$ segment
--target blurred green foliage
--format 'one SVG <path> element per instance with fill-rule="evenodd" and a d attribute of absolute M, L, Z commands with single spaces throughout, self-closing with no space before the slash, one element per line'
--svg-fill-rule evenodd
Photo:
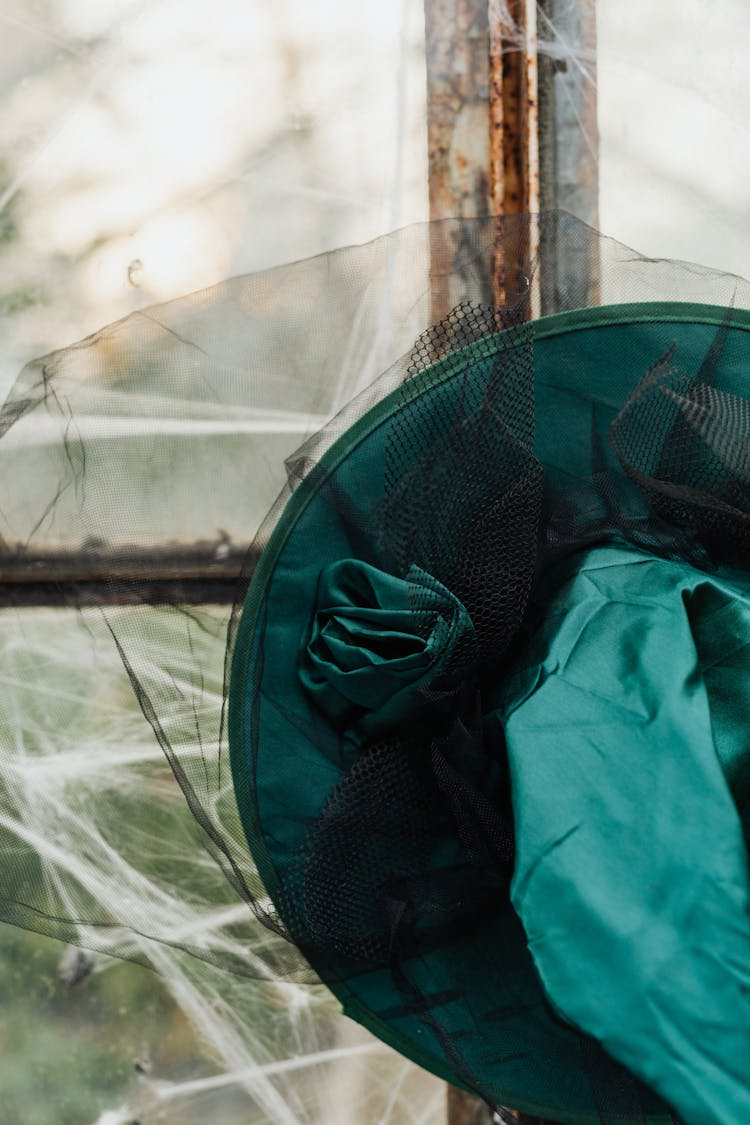
<path fill-rule="evenodd" d="M 90 1125 L 105 1111 L 125 1102 L 136 1092 L 140 1069 L 152 1069 L 175 1080 L 210 1071 L 190 1027 L 153 972 L 129 963 L 109 963 L 72 987 L 58 978 L 57 967 L 65 947 L 58 942 L 6 926 L 0 926 L 0 1124 L 5 1125 Z"/>

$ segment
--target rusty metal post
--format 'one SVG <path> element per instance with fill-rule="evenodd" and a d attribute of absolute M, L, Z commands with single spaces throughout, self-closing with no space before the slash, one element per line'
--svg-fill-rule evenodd
<path fill-rule="evenodd" d="M 597 111 L 596 0 L 538 0 L 537 16 L 540 47 L 538 70 L 541 211 L 548 212 L 559 209 L 573 214 L 594 228 L 598 228 L 598 197 L 599 143 Z M 542 294 L 542 313 L 555 313 L 561 307 L 559 296 L 578 292 L 581 299 L 596 301 L 599 281 L 599 264 L 596 243 L 592 241 L 575 253 L 569 245 L 563 255 L 558 249 L 554 225 L 548 224 L 542 248 L 544 267 Z"/>
<path fill-rule="evenodd" d="M 434 218 L 485 215 L 489 208 L 488 163 L 489 26 L 486 0 L 425 0 L 425 20 L 428 85 L 428 158 L 430 214 Z"/>
<path fill-rule="evenodd" d="M 480 1100 L 456 1087 L 448 1086 L 447 1091 L 447 1117 L 448 1125 L 493 1125 L 493 1115 Z"/>
<path fill-rule="evenodd" d="M 499 214 L 538 213 L 540 204 L 536 0 L 491 0 L 489 25 L 490 43 L 490 193 L 493 212 Z"/>
<path fill-rule="evenodd" d="M 515 1110 L 501 1109 L 495 1115 L 478 1099 L 458 1088 L 449 1085 L 447 1097 L 447 1117 L 448 1125 L 555 1125 L 539 1118 L 526 1116 Z"/>
<path fill-rule="evenodd" d="M 554 1125 L 554 1123 L 545 1121 L 540 1118 L 527 1116 L 522 1114 L 518 1111 L 512 1110 L 502 1110 L 498 1119 L 498 1125 Z"/>
<path fill-rule="evenodd" d="M 534 213 L 540 211 L 539 107 L 537 57 L 537 0 L 425 0 L 430 215 L 432 219 Z M 432 316 L 436 322 L 452 308 L 451 277 L 461 274 L 456 259 L 457 245 L 450 245 L 450 235 L 438 225 L 432 239 Z M 479 1099 L 455 1087 L 447 1086 L 447 1125 L 491 1125 L 499 1120 L 516 1125 L 546 1125 L 541 1121 L 507 1109 L 494 1116 Z M 532 222 L 523 261 L 507 262 L 500 242 L 483 284 L 488 302 L 503 303 L 507 290 L 517 291 L 517 273 L 539 253 L 536 230 Z M 538 279 L 529 291 L 529 315 L 538 315 L 541 306 Z"/>
<path fill-rule="evenodd" d="M 536 24 L 536 0 L 433 0 L 425 0 L 429 198 L 431 218 L 531 214 L 539 212 L 539 171 Z M 442 318 L 452 306 L 449 263 L 456 248 L 446 243 L 447 233 L 438 229 L 433 247 L 433 292 L 434 320 Z M 517 292 L 517 273 L 526 263 L 508 263 L 498 242 L 495 263 L 488 263 L 488 275 L 484 280 L 488 303 L 503 304 L 508 291 Z M 532 222 L 526 260 L 534 261 L 537 253 L 536 228 Z M 538 290 L 530 293 L 530 315 L 538 311 Z"/>
<path fill-rule="evenodd" d="M 596 91 L 596 0 L 425 0 L 430 212 L 432 219 L 487 214 L 508 215 L 565 209 L 596 228 L 598 212 L 598 141 Z M 587 276 L 595 287 L 599 263 L 566 252 L 565 260 L 558 259 L 554 222 L 545 225 L 543 246 L 538 246 L 539 227 L 530 222 L 526 262 L 535 262 L 541 249 L 543 269 L 534 273 L 528 315 L 556 311 L 558 292 L 571 292 L 571 280 L 580 289 Z M 451 263 L 457 256 L 444 233 L 437 236 L 433 250 L 433 292 L 435 321 L 445 315 L 453 305 L 450 290 Z M 504 262 L 501 244 L 497 246 L 495 264 L 489 264 L 484 282 L 487 300 L 502 304 L 507 293 L 516 291 L 517 274 L 524 264 Z"/>
<path fill-rule="evenodd" d="M 541 180 L 541 210 L 564 209 L 596 228 L 598 224 L 598 190 L 599 144 L 597 107 L 596 0 L 538 0 L 537 15 L 540 48 L 539 65 Z"/>
<path fill-rule="evenodd" d="M 476 216 L 489 213 L 501 215 L 538 212 L 540 199 L 538 121 L 536 0 L 483 0 L 425 0 L 429 198 L 431 218 Z"/>
<path fill-rule="evenodd" d="M 427 69 L 427 111 L 429 202 L 431 219 L 474 217 L 490 213 L 489 174 L 489 29 L 487 0 L 425 0 L 425 38 Z M 461 275 L 456 259 L 459 246 L 451 241 L 456 235 L 437 225 L 432 234 L 431 260 L 433 322 L 441 320 L 456 303 L 456 294 L 451 292 L 451 278 Z M 491 299 L 492 280 L 490 271 L 483 280 L 488 304 Z"/>
<path fill-rule="evenodd" d="M 491 207 L 494 214 L 508 215 L 519 214 L 537 215 L 540 209 L 538 92 L 536 0 L 489 0 L 490 79 L 489 114 L 490 121 L 489 154 Z M 494 276 L 495 304 L 504 305 L 507 296 L 523 289 L 519 282 L 519 274 L 525 272 L 530 276 L 527 316 L 538 316 L 540 309 L 540 274 L 529 266 L 537 260 L 539 249 L 539 227 L 530 221 L 524 253 L 524 260 L 506 261 L 501 244 L 496 246 Z"/>

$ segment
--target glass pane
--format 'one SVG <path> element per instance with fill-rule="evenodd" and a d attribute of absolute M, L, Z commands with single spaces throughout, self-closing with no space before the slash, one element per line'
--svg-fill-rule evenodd
<path fill-rule="evenodd" d="M 219 687 L 201 672 L 200 690 L 193 680 L 195 668 L 169 665 L 169 609 L 119 609 L 103 612 L 43 609 L 0 612 L 0 663 L 4 702 L 0 720 L 0 844 L 5 860 L 2 897 L 24 900 L 23 887 L 43 877 L 51 915 L 80 920 L 67 928 L 72 946 L 0 925 L 0 1081 L 3 1121 L 37 1125 L 147 1125 L 155 1121 L 186 1125 L 213 1120 L 218 1125 L 260 1125 L 266 1123 L 440 1122 L 445 1098 L 444 1085 L 399 1057 L 342 1016 L 328 990 L 274 979 L 274 936 L 257 922 L 210 857 L 152 731 L 140 711 L 107 624 L 126 636 L 129 614 L 139 613 L 139 629 L 151 637 L 154 675 L 183 676 L 186 707 L 211 701 Z M 196 667 L 222 670 L 224 609 L 195 607 Z M 107 927 L 109 912 L 128 915 L 136 929 L 127 932 Z M 225 959 L 233 951 L 242 971 L 230 972 L 211 963 L 213 953 Z M 105 955 L 105 948 L 153 966 L 157 971 Z M 80 945 L 99 950 L 83 955 Z"/>
<path fill-rule="evenodd" d="M 0 313 L 4 318 L 0 389 L 7 390 L 23 365 L 135 311 L 272 264 L 363 240 L 427 215 L 423 17 L 421 0 L 389 0 L 373 7 L 281 0 L 11 0 L 0 11 Z M 323 991 L 233 976 L 162 941 L 122 939 L 118 951 L 156 965 L 159 973 L 96 953 L 90 961 L 52 940 L 0 926 L 3 1119 L 31 1125 L 124 1125 L 131 1122 L 322 1123 L 440 1121 L 445 1089 L 346 1020 Z M 189 936 L 234 943 L 249 957 L 267 953 L 270 936 L 252 925 L 204 850 L 153 733 L 143 718 L 100 611 L 29 610 L 0 612 L 2 829 L 16 852 L 15 880 L 39 878 L 35 852 L 54 855 L 52 889 L 68 916 L 101 897 L 116 871 L 119 891 L 160 919 L 167 939 L 185 925 Z M 87 403 L 85 428 L 70 443 L 130 482 L 128 504 L 146 515 L 155 491 L 164 497 L 156 523 L 142 519 L 140 544 L 246 541 L 268 508 L 283 477 L 283 460 L 352 389 L 340 372 L 318 387 L 296 376 L 252 383 L 216 347 L 204 361 L 227 365 L 227 398 L 208 403 L 179 338 L 192 327 L 164 311 L 157 335 L 170 337 L 169 349 L 142 332 L 136 395 L 129 347 L 114 332 L 92 347 L 93 362 L 68 373 Z M 22 540 L 38 526 L 39 506 L 60 469 L 54 452 L 64 420 L 53 414 L 13 429 L 7 467 L 17 484 L 5 513 Z M 310 337 L 320 286 L 305 295 L 285 294 L 285 347 L 299 362 L 325 348 L 325 332 Z M 225 290 L 226 301 L 212 308 L 212 340 L 234 341 L 241 320 L 250 354 L 253 317 L 266 322 L 270 309 L 237 305 Z M 196 611 L 206 662 L 221 675 L 224 638 L 212 610 Z M 130 548 L 103 496 L 91 496 L 91 526 L 105 527 L 112 548 Z M 79 526 L 75 543 L 60 539 L 54 519 L 44 524 L 40 547 L 67 550 L 86 541 L 87 526 Z M 68 934 L 77 944 L 117 945 L 83 924 Z M 338 310 L 340 321 L 356 341 L 356 308 Z"/>
<path fill-rule="evenodd" d="M 427 215 L 423 17 L 421 0 L 393 0 L 365 7 L 323 0 L 315 5 L 294 0 L 9 0 L 0 12 L 3 114 L 0 129 L 0 311 L 6 317 L 1 372 L 6 384 L 25 360 L 80 338 L 128 312 L 271 264 L 366 239 Z"/>
<path fill-rule="evenodd" d="M 747 81 L 747 60 L 750 49 L 750 7 L 741 0 L 722 0 L 708 5 L 699 0 L 631 0 L 627 5 L 614 0 L 597 0 L 597 63 L 600 140 L 600 219 L 602 230 L 649 256 L 688 259 L 745 276 L 750 272 L 750 230 L 747 223 L 747 185 L 750 172 L 750 92 Z"/>
<path fill-rule="evenodd" d="M 345 306 L 322 265 L 303 292 L 279 283 L 256 292 L 240 283 L 198 294 L 189 306 L 152 305 L 275 263 L 370 239 L 388 229 L 426 217 L 425 67 L 421 0 L 394 0 L 366 8 L 289 0 L 11 0 L 0 13 L 5 84 L 0 144 L 0 306 L 5 328 L 0 356 L 0 392 L 7 389 L 25 362 L 83 337 L 133 310 L 150 309 L 134 326 L 95 339 L 88 352 L 68 355 L 63 373 L 54 358 L 29 374 L 62 377 L 85 419 L 69 436 L 74 452 L 128 483 L 129 506 L 143 513 L 141 542 L 133 545 L 105 498 L 91 497 L 89 525 L 80 527 L 80 538 L 104 534 L 111 549 L 145 548 L 165 542 L 225 544 L 250 538 L 283 485 L 283 461 L 378 370 L 372 344 L 381 326 L 354 280 Z M 60 470 L 51 449 L 68 423 L 61 413 L 14 428 L 14 488 L 6 511 L 18 542 L 35 530 L 34 551 L 76 547 L 56 537 L 55 520 L 44 519 L 38 502 Z M 321 360 L 335 331 L 350 336 L 348 370 L 334 372 Z M 153 523 L 153 494 L 165 496 Z"/>

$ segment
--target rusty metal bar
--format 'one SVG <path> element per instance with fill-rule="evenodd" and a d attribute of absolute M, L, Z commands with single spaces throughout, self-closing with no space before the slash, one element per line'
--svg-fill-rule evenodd
<path fill-rule="evenodd" d="M 63 606 L 144 604 L 161 605 L 194 604 L 231 604 L 237 595 L 238 578 L 247 577 L 257 561 L 257 552 L 250 557 L 247 552 L 223 543 L 200 544 L 167 550 L 134 548 L 117 551 L 102 551 L 97 554 L 61 551 L 38 554 L 22 550 L 0 554 L 0 608 L 40 606 Z"/>
<path fill-rule="evenodd" d="M 536 0 L 425 0 L 429 197 L 431 218 L 466 217 L 489 214 L 505 215 L 538 213 L 540 196 L 539 173 L 536 24 Z M 502 306 L 509 293 L 518 293 L 518 273 L 537 258 L 538 247 L 535 223 L 531 223 L 524 261 L 509 263 L 500 239 L 484 280 L 487 302 Z M 441 320 L 455 303 L 451 290 L 451 277 L 461 277 L 455 251 L 444 228 L 435 228 L 432 256 L 433 321 Z M 538 314 L 540 293 L 536 279 L 529 294 L 529 316 Z"/>
<path fill-rule="evenodd" d="M 428 97 L 428 160 L 430 213 L 432 218 L 467 217 L 487 214 L 489 203 L 487 133 L 489 81 L 489 26 L 486 0 L 425 0 L 425 15 Z"/>
<path fill-rule="evenodd" d="M 431 219 L 475 217 L 490 213 L 488 132 L 489 76 L 489 29 L 487 0 L 425 0 L 425 41 L 427 68 L 427 114 L 429 203 Z M 442 320 L 456 303 L 456 295 L 452 290 L 452 279 L 460 277 L 461 269 L 456 257 L 460 248 L 455 231 L 449 232 L 444 226 L 434 225 L 431 237 L 431 286 L 433 323 Z M 483 280 L 488 304 L 491 299 L 492 280 L 489 272 Z"/>
<path fill-rule="evenodd" d="M 425 0 L 430 213 L 432 218 L 463 216 L 568 211 L 596 228 L 598 216 L 598 140 L 596 86 L 596 0 L 457 0 Z M 595 290 L 599 262 L 558 256 L 553 222 L 544 224 L 542 246 L 538 244 L 540 228 L 532 221 L 522 257 L 529 264 L 541 261 L 541 269 L 533 270 L 528 315 L 556 311 L 558 294 L 581 290 L 587 277 Z M 452 306 L 450 276 L 461 277 L 457 252 L 445 232 L 436 228 L 432 255 L 434 320 L 442 319 Z M 488 263 L 484 284 L 488 301 L 503 305 L 508 294 L 515 294 L 524 262 L 507 262 L 499 240 L 494 263 Z"/>
<path fill-rule="evenodd" d="M 518 1111 L 506 1109 L 502 1110 L 497 1120 L 497 1125 L 554 1125 L 554 1122 L 549 1122 L 537 1117 L 532 1117 L 522 1114 Z"/>
<path fill-rule="evenodd" d="M 490 4 L 489 34 L 490 48 L 490 192 L 492 211 L 497 214 L 538 213 L 540 204 L 536 0 L 506 0 L 501 4 Z"/>
<path fill-rule="evenodd" d="M 537 7 L 538 34 L 540 45 L 538 69 L 539 99 L 540 196 L 542 212 L 561 210 L 573 214 L 596 229 L 598 225 L 598 196 L 599 144 L 597 107 L 596 0 L 539 0 Z M 597 300 L 599 268 L 595 242 L 573 257 L 568 249 L 564 257 L 557 252 L 554 224 L 549 224 L 545 230 L 543 246 L 542 313 L 554 313 L 560 309 L 559 294 L 588 291 L 588 300 Z"/>
<path fill-rule="evenodd" d="M 525 1115 L 516 1110 L 502 1109 L 494 1113 L 479 1099 L 456 1087 L 447 1086 L 447 1125 L 555 1125 L 551 1122 L 546 1122 L 539 1118 Z"/>
<path fill-rule="evenodd" d="M 536 0 L 425 0 L 427 79 L 427 110 L 430 216 L 434 219 L 529 213 L 539 213 L 541 202 Z M 431 248 L 432 320 L 440 320 L 452 309 L 451 277 L 461 277 L 456 245 L 443 225 L 435 224 Z M 483 282 L 488 301 L 502 305 L 509 291 L 518 292 L 518 273 L 538 256 L 537 228 L 531 222 L 522 261 L 508 262 L 500 240 Z M 495 1116 L 480 1100 L 458 1088 L 447 1086 L 447 1125 L 490 1125 L 498 1120 L 519 1125 L 546 1125 L 541 1121 L 507 1109 Z M 541 307 L 539 279 L 536 273 L 529 291 L 528 315 L 538 315 Z"/>
<path fill-rule="evenodd" d="M 538 214 L 540 205 L 536 0 L 490 0 L 489 12 L 490 80 L 489 105 L 490 132 L 489 139 L 490 199 L 493 213 L 503 215 Z M 503 306 L 509 296 L 524 290 L 518 275 L 525 274 L 530 278 L 527 315 L 533 317 L 540 314 L 540 283 L 538 271 L 530 267 L 537 261 L 539 250 L 538 224 L 530 222 L 522 260 L 509 261 L 501 241 L 496 246 L 494 272 L 494 296 L 496 305 Z"/>
<path fill-rule="evenodd" d="M 538 34 L 542 47 L 539 62 L 540 112 L 544 120 L 540 126 L 541 149 L 547 161 L 542 180 L 542 208 L 548 210 L 559 208 L 570 212 L 594 227 L 598 227 L 598 192 L 599 140 L 597 111 L 596 0 L 538 0 Z"/>
<path fill-rule="evenodd" d="M 493 1125 L 494 1116 L 481 1101 L 457 1087 L 447 1086 L 447 1119 L 448 1125 Z"/>

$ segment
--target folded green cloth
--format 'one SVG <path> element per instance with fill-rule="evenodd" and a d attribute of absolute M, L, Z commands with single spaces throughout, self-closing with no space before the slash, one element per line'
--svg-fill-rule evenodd
<path fill-rule="evenodd" d="M 505 686 L 503 712 L 511 766 L 518 853 L 511 898 L 524 924 L 533 958 L 552 1006 L 564 1019 L 597 1038 L 613 1056 L 662 1095 L 690 1125 L 748 1125 L 750 1118 L 750 886 L 747 855 L 739 813 L 750 789 L 750 592 L 726 576 L 708 576 L 684 565 L 608 546 L 588 553 L 539 614 L 539 624 L 516 675 Z"/>

